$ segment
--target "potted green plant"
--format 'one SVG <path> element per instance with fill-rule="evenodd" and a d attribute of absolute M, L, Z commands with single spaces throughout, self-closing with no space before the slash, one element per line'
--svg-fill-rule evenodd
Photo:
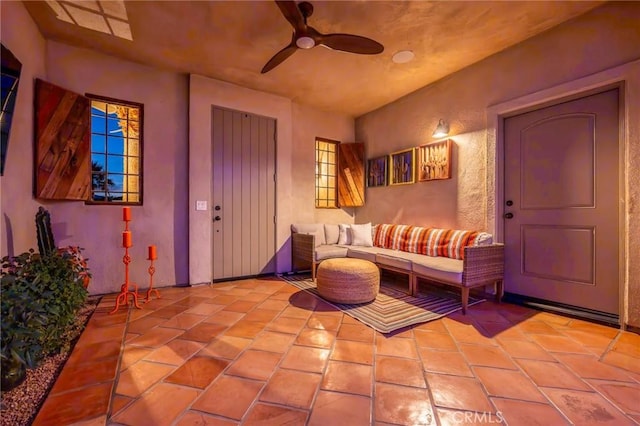
<path fill-rule="evenodd" d="M 87 299 L 86 279 L 90 277 L 86 260 L 82 257 L 80 248 L 71 248 L 53 251 L 44 255 L 35 254 L 33 249 L 16 257 L 6 257 L 2 259 L 2 272 L 1 279 L 2 291 L 1 306 L 2 322 L 0 355 L 1 353 L 3 390 L 18 384 L 25 373 L 25 368 L 34 368 L 42 357 L 68 349 L 71 343 L 69 333 L 74 324 L 77 312 Z"/>
<path fill-rule="evenodd" d="M 73 268 L 73 271 L 81 282 L 85 289 L 88 288 L 91 278 L 91 274 L 88 265 L 88 258 L 84 258 L 81 247 L 75 246 L 68 246 L 66 247 L 58 248 L 58 252 L 65 258 L 69 259 Z"/>
<path fill-rule="evenodd" d="M 32 368 L 36 365 L 42 354 L 40 342 L 42 328 L 46 320 L 43 310 L 42 299 L 33 297 L 37 287 L 37 277 L 31 276 L 25 272 L 24 267 L 32 258 L 33 250 L 29 253 L 24 253 L 14 258 L 6 257 L 2 259 L 2 274 L 0 281 L 2 296 L 0 300 L 0 308 L 2 320 L 0 352 L 1 382 L 2 390 L 6 391 L 18 385 L 24 380 L 27 367 Z"/>

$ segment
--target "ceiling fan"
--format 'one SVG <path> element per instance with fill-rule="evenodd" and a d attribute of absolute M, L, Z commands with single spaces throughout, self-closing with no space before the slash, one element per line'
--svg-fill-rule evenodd
<path fill-rule="evenodd" d="M 274 68 L 288 58 L 298 49 L 310 49 L 319 45 L 335 50 L 359 54 L 367 54 L 371 55 L 381 53 L 384 49 L 383 45 L 371 39 L 357 35 L 336 33 L 332 34 L 323 34 L 307 24 L 307 18 L 313 14 L 313 5 L 306 1 L 301 2 L 298 4 L 294 1 L 275 0 L 282 13 L 287 20 L 293 27 L 293 33 L 291 42 L 271 58 L 262 69 L 261 73 L 266 73 Z"/>

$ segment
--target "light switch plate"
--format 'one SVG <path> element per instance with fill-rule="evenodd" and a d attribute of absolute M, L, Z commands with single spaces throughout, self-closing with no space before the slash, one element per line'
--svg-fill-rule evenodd
<path fill-rule="evenodd" d="M 196 210 L 199 211 L 206 211 L 207 209 L 207 201 L 205 200 L 197 200 L 196 203 Z"/>

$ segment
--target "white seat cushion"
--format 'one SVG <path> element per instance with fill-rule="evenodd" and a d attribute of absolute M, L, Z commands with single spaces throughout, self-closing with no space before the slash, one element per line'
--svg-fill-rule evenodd
<path fill-rule="evenodd" d="M 397 253 L 402 253 L 401 257 L 394 256 L 393 254 L 389 255 L 390 254 L 376 253 L 376 261 L 383 269 L 385 265 L 386 266 L 397 269 L 404 270 L 410 272 L 412 268 L 411 269 L 412 262 L 405 257 L 406 252 L 394 251 Z M 385 249 L 389 251 L 393 252 L 394 250 Z"/>
<path fill-rule="evenodd" d="M 322 245 L 315 248 L 315 260 L 318 261 L 331 258 L 338 258 L 347 257 L 348 248 L 343 246 L 335 245 Z"/>
<path fill-rule="evenodd" d="M 463 260 L 454 259 L 446 257 L 434 257 L 407 253 L 407 258 L 411 260 L 413 273 L 444 282 L 462 284 Z"/>
<path fill-rule="evenodd" d="M 375 263 L 376 255 L 378 251 L 378 247 L 371 247 L 351 246 L 348 251 L 347 256 L 351 258 L 355 258 L 367 260 Z"/>

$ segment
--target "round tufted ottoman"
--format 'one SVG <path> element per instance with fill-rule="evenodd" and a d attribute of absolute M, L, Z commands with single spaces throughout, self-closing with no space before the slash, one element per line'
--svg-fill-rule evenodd
<path fill-rule="evenodd" d="M 317 289 L 319 294 L 324 298 L 330 301 L 341 303 L 353 304 L 369 302 L 375 299 L 378 293 L 380 284 L 380 273 L 378 267 L 373 263 L 369 261 L 361 259 L 345 258 L 333 258 L 322 261 L 319 265 L 317 271 Z"/>

